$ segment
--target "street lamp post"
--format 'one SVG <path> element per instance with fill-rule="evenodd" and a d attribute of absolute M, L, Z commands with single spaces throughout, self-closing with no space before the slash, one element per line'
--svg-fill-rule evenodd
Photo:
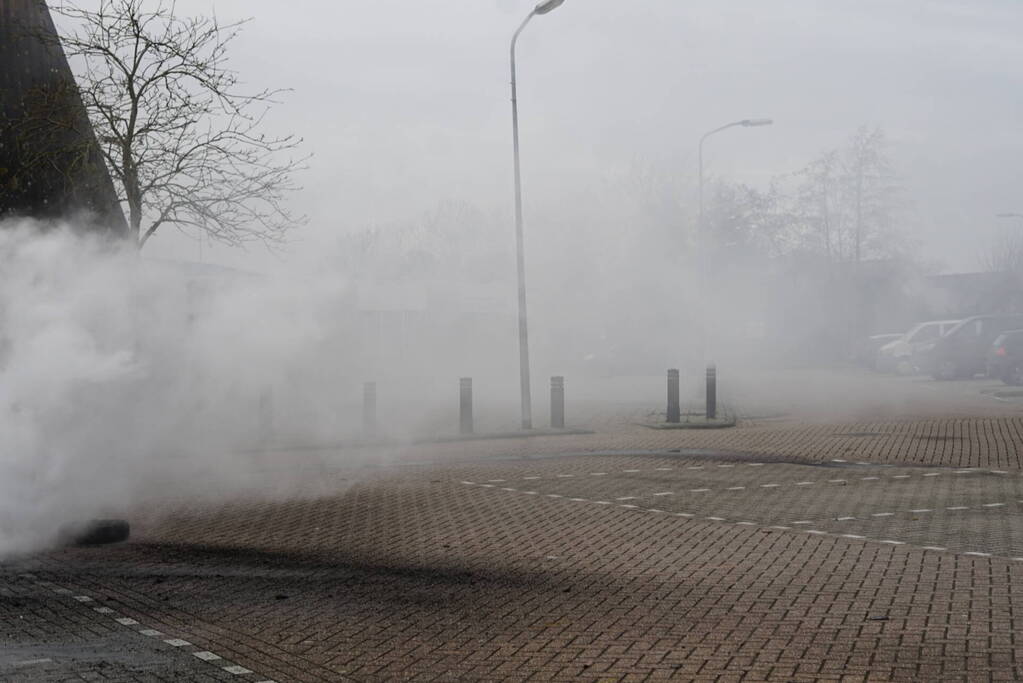
<path fill-rule="evenodd" d="M 774 122 L 768 118 L 744 119 L 727 124 L 705 133 L 700 139 L 698 147 L 698 215 L 697 238 L 701 257 L 700 278 L 700 290 L 702 299 L 706 299 L 709 293 L 710 253 L 706 232 L 704 204 L 704 142 L 712 135 L 733 127 L 756 127 L 770 125 Z M 703 362 L 708 363 L 707 351 L 709 332 L 709 318 L 705 316 L 703 327 Z"/>
<path fill-rule="evenodd" d="M 517 39 L 534 16 L 547 14 L 561 5 L 565 0 L 542 0 L 530 13 L 515 32 L 512 39 L 510 51 L 512 116 L 514 163 L 515 219 L 518 293 L 518 314 L 522 429 L 532 429 L 529 350 L 528 343 L 527 308 L 525 284 L 525 265 L 520 161 L 517 98 L 516 67 L 515 60 Z"/>
<path fill-rule="evenodd" d="M 754 127 L 770 125 L 773 123 L 773 119 L 762 118 L 760 119 L 746 119 L 730 123 L 710 131 L 706 133 L 700 138 L 698 151 L 699 163 L 699 176 L 698 180 L 699 188 L 699 223 L 698 228 L 701 244 L 703 243 L 704 223 L 704 166 L 703 162 L 704 156 L 703 150 L 706 139 L 717 133 L 730 128 L 739 126 L 746 127 Z"/>

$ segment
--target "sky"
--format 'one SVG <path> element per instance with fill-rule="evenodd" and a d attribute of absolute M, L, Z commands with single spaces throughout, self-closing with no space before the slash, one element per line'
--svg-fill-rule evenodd
<path fill-rule="evenodd" d="M 702 133 L 739 118 L 771 117 L 773 127 L 729 130 L 707 142 L 708 174 L 765 188 L 771 177 L 794 172 L 825 149 L 838 146 L 861 124 L 885 129 L 913 211 L 906 221 L 921 258 L 955 272 L 976 269 L 986 245 L 1014 225 L 993 215 L 1023 209 L 1017 186 L 1023 159 L 1023 43 L 1017 39 L 1023 8 L 1019 0 L 775 0 L 644 0 L 567 0 L 562 7 L 532 22 L 519 41 L 519 98 L 527 229 L 557 229 L 544 223 L 543 209 L 580 188 L 597 187 L 637 162 L 667 163 L 696 173 L 696 145 Z M 223 21 L 253 18 L 234 45 L 231 62 L 247 85 L 290 88 L 266 121 L 270 131 L 300 135 L 311 158 L 292 205 L 310 218 L 283 254 L 201 245 L 203 260 L 257 269 L 338 249 L 337 235 L 413 219 L 446 200 L 466 201 L 510 217 L 512 188 L 508 50 L 509 37 L 533 5 L 529 0 L 348 1 L 178 0 L 179 14 L 216 14 Z M 198 259 L 200 244 L 166 229 L 146 248 L 152 256 Z"/>

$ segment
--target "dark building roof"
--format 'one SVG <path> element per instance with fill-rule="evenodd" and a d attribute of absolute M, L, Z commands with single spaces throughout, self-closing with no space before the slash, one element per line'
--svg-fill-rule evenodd
<path fill-rule="evenodd" d="M 78 225 L 125 236 L 128 230 L 119 202 L 65 55 L 62 49 L 47 5 L 41 0 L 0 0 L 0 216 L 30 216 L 36 218 L 73 218 Z"/>

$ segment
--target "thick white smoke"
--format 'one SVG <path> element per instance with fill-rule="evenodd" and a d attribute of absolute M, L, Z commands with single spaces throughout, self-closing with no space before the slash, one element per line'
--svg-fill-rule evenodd
<path fill-rule="evenodd" d="M 340 416 L 349 413 L 337 400 L 338 375 L 357 374 L 351 354 L 327 353 L 329 347 L 351 346 L 339 316 L 329 314 L 343 298 L 343 282 L 329 277 L 284 283 L 277 279 L 145 260 L 136 252 L 62 229 L 46 229 L 25 222 L 0 226 L 0 557 L 35 549 L 55 541 L 62 527 L 98 516 L 121 514 L 143 502 L 158 504 L 162 498 L 183 494 L 221 497 L 245 490 L 256 476 L 252 447 L 285 437 L 289 429 L 311 439 L 335 438 L 349 427 Z M 278 404 L 287 401 L 301 419 L 289 426 Z M 290 382 L 303 388 L 293 396 L 285 395 Z M 329 416 L 314 407 L 330 404 Z"/>

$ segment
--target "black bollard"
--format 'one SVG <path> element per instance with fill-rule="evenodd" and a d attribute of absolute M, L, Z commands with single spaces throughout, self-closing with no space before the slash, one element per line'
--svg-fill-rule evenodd
<path fill-rule="evenodd" d="M 565 397 L 564 388 L 564 377 L 554 375 L 551 379 L 550 393 L 551 427 L 557 429 L 564 429 L 565 423 L 565 410 L 564 401 Z"/>
<path fill-rule="evenodd" d="M 680 410 L 680 383 L 679 370 L 675 369 L 669 369 L 667 376 L 667 422 L 672 423 L 679 423 L 681 415 Z"/>
<path fill-rule="evenodd" d="M 365 382 L 363 394 L 363 428 L 364 436 L 369 437 L 375 436 L 377 432 L 377 386 L 375 382 Z"/>
<path fill-rule="evenodd" d="M 472 388 L 472 378 L 460 378 L 460 434 L 473 434 L 473 411 Z"/>
<path fill-rule="evenodd" d="M 706 419 L 711 420 L 716 419 L 716 398 L 717 394 L 716 377 L 716 366 L 712 364 L 707 367 L 706 376 Z"/>

